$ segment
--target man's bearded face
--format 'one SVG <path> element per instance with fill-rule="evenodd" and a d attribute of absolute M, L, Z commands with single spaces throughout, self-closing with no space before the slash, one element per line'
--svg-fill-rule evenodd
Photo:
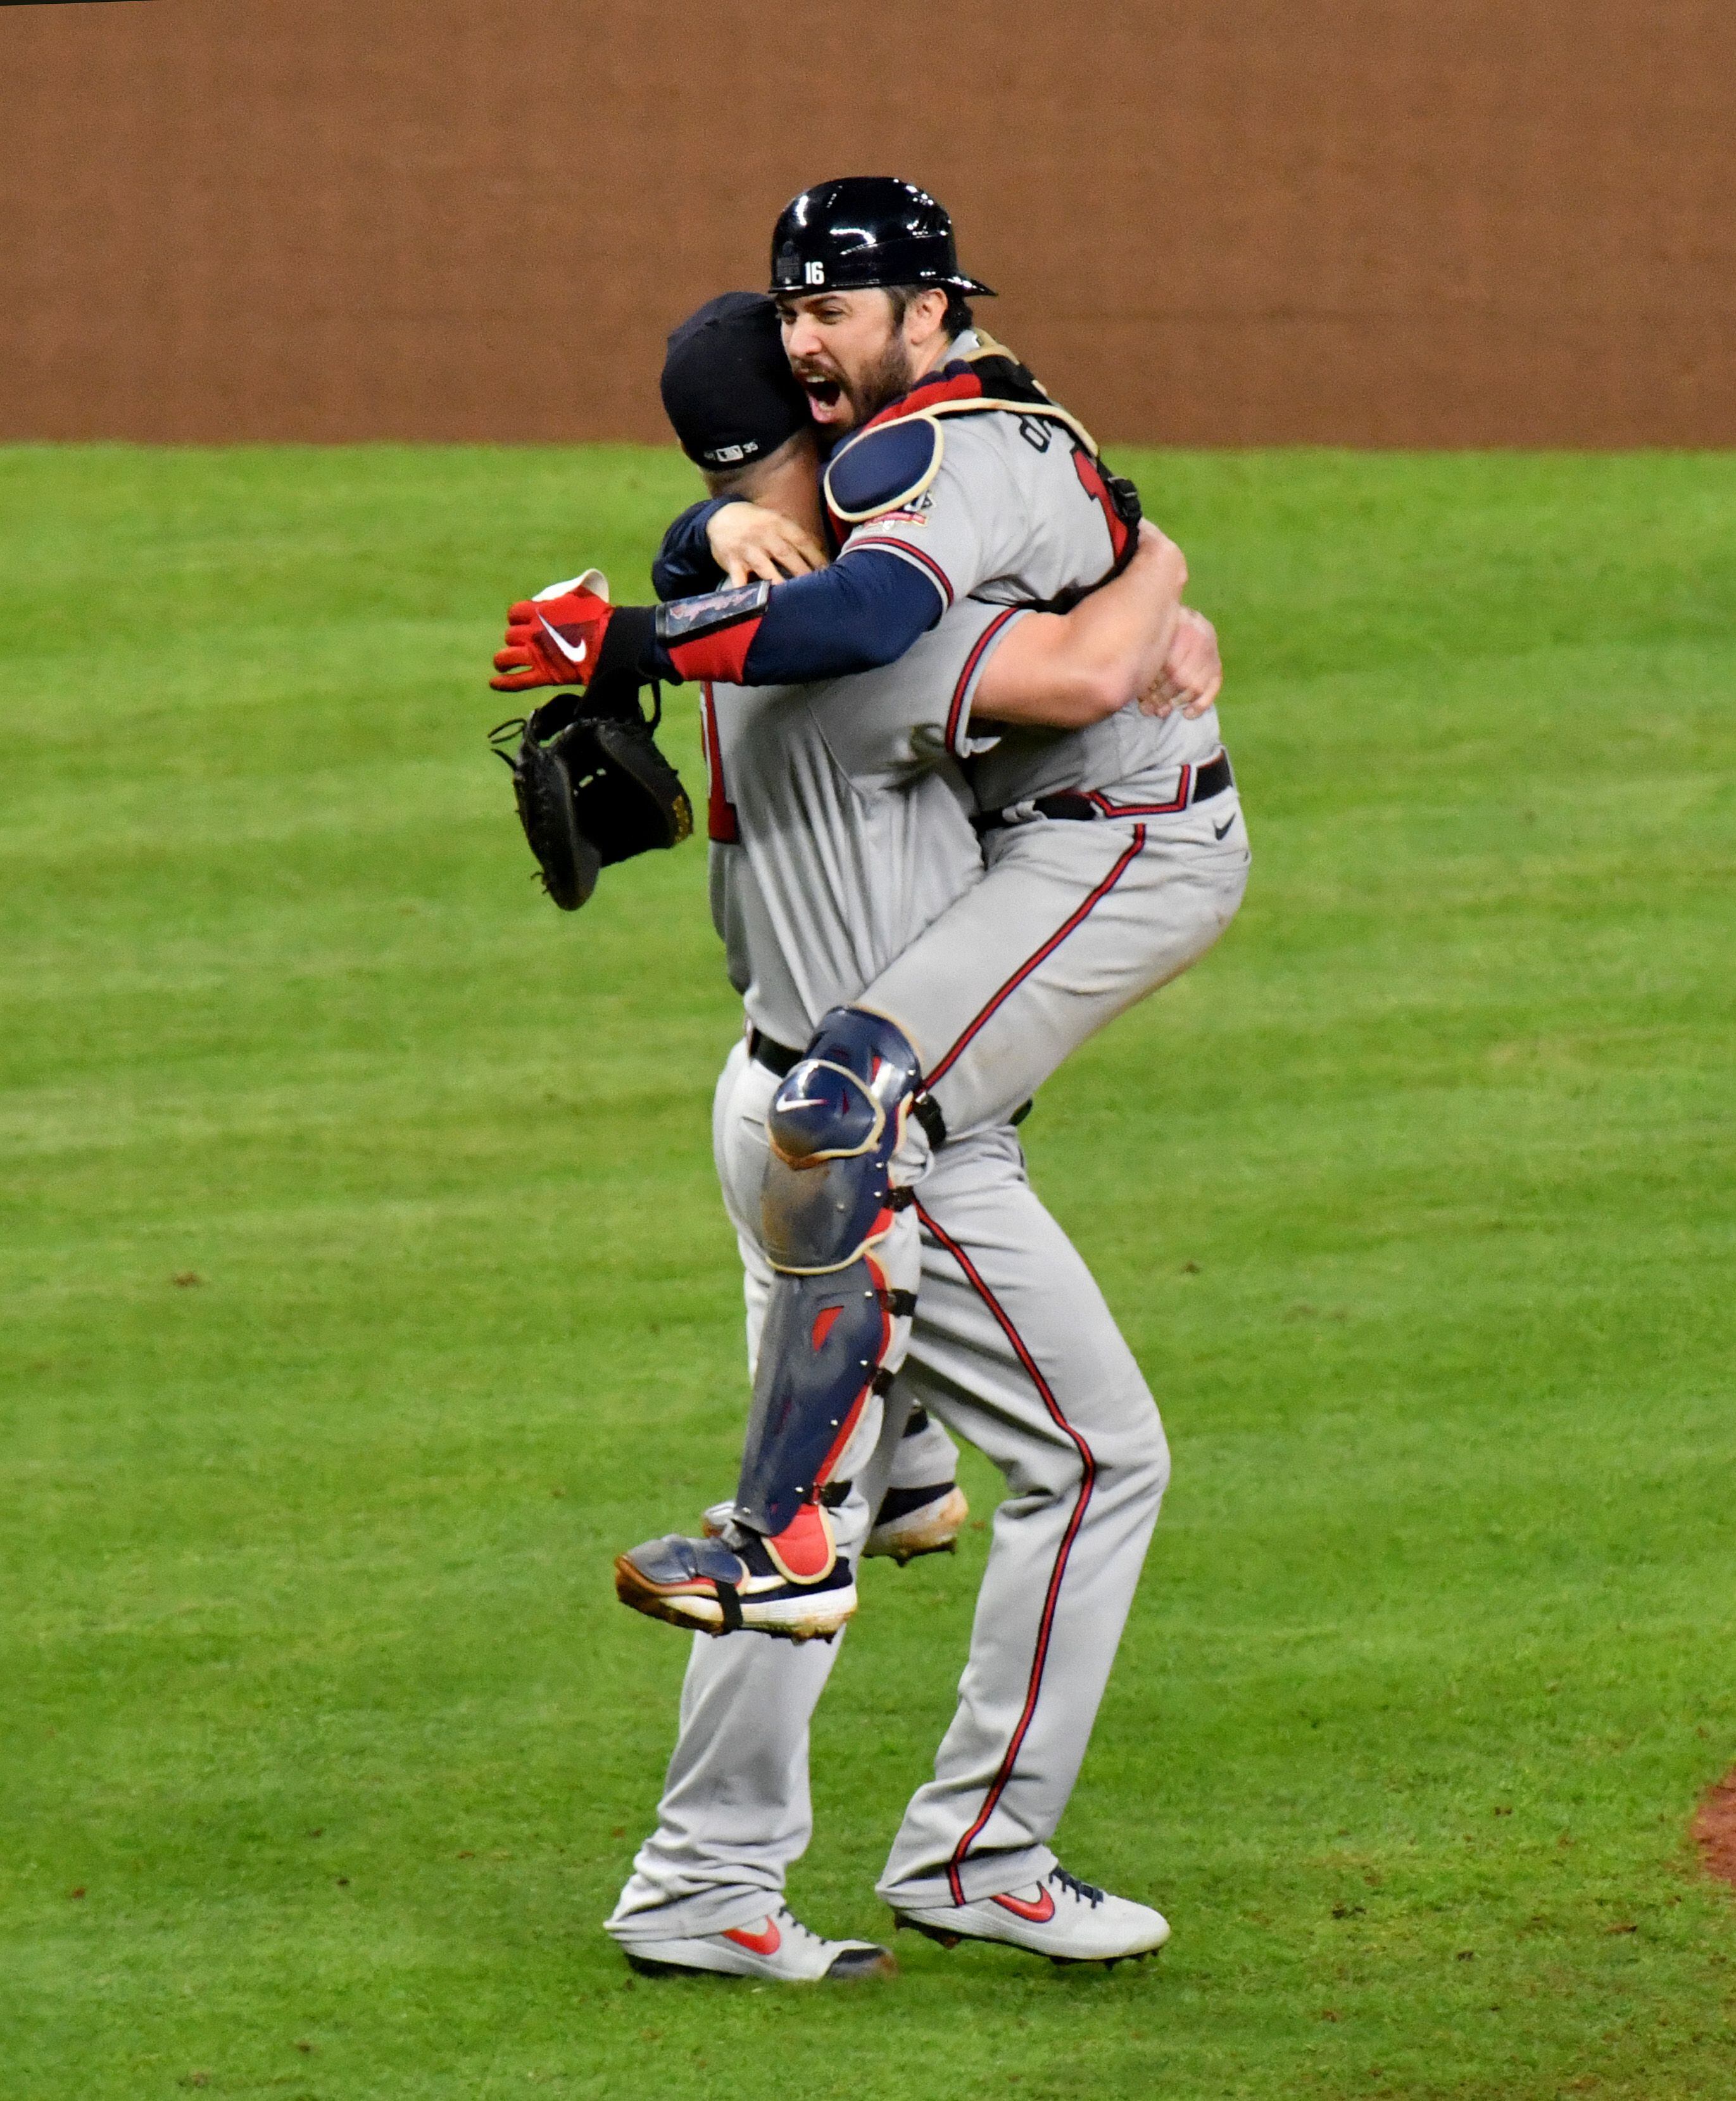
<path fill-rule="evenodd" d="M 916 376 L 913 355 L 886 291 L 873 290 L 782 298 L 779 302 L 784 344 L 793 372 L 808 395 L 810 413 L 816 424 L 834 435 L 855 429 L 910 388 Z"/>

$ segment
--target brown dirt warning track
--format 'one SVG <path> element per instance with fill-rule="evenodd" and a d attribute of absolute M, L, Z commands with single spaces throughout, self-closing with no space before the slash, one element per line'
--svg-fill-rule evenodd
<path fill-rule="evenodd" d="M 724 286 L 763 282 L 769 224 L 792 192 L 827 174 L 893 170 L 928 183 L 955 211 L 968 264 L 1001 290 L 993 325 L 1104 437 L 1203 445 L 1305 442 L 1427 446 L 1736 445 L 1736 12 L 1723 0 L 1232 0 L 1114 7 L 1102 0 L 878 0 L 874 8 L 742 0 L 679 10 L 648 0 L 144 0 L 141 5 L 0 7 L 0 438 L 665 440 L 653 382 L 665 331 L 698 301 Z"/>

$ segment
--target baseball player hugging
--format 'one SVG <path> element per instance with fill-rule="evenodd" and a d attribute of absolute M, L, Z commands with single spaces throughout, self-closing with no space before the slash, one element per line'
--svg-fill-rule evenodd
<path fill-rule="evenodd" d="M 1145 1955 L 1168 1937 L 1160 1913 L 1070 1875 L 1048 1846 L 1079 1770 L 1168 1475 L 1158 1409 L 1089 1271 L 1030 1187 L 1014 1126 L 1032 1095 L 1079 1042 L 1204 953 L 1236 913 L 1247 878 L 1247 840 L 1212 705 L 1220 676 L 1211 626 L 1180 605 L 1186 567 L 1077 422 L 974 324 L 947 215 L 923 192 L 889 178 L 852 178 L 804 192 L 773 231 L 772 292 L 714 300 L 671 336 L 663 398 L 712 493 L 671 525 L 656 568 L 659 606 L 613 608 L 595 573 L 512 608 L 497 687 L 585 686 L 600 707 L 658 679 L 702 682 L 713 909 L 748 1025 L 720 1080 L 713 1122 L 717 1168 L 744 1259 L 753 1391 L 739 1484 L 696 1536 L 672 1533 L 618 1558 L 617 1591 L 636 1610 L 724 1640 L 695 1640 L 660 1815 L 609 1926 L 636 1968 L 809 1980 L 889 1971 L 884 1948 L 813 1935 L 782 1904 L 786 1871 L 808 1842 L 807 1736 L 866 1555 L 949 1546 L 965 1515 L 948 1428 L 979 1446 L 1005 1476 L 956 1714 L 896 1837 L 879 1887 L 899 1921 L 946 1944 L 988 1938 L 1065 1962 Z"/>

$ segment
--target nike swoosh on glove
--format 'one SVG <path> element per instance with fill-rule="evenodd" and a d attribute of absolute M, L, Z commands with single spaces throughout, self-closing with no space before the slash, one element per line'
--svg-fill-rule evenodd
<path fill-rule="evenodd" d="M 509 608 L 504 647 L 493 658 L 496 675 L 489 683 L 497 691 L 516 692 L 544 686 L 585 687 L 596 672 L 604 639 L 615 611 L 605 598 L 588 589 L 582 578 L 577 586 L 516 603 Z"/>

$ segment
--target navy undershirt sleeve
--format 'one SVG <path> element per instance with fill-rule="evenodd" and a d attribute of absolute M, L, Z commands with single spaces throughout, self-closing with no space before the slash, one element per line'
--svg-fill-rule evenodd
<path fill-rule="evenodd" d="M 668 527 L 652 568 L 653 586 L 660 601 L 667 601 L 708 592 L 719 587 L 724 582 L 723 572 L 712 555 L 706 531 L 710 520 L 727 502 L 742 499 L 727 497 L 701 500 L 680 514 Z"/>
<path fill-rule="evenodd" d="M 869 670 L 895 661 L 939 621 L 946 605 L 937 586 L 900 556 L 872 547 L 847 554 L 828 568 L 773 586 L 757 622 L 740 672 L 729 674 L 735 683 L 761 685 L 815 682 Z M 663 676 L 680 676 L 666 661 L 661 668 Z"/>

